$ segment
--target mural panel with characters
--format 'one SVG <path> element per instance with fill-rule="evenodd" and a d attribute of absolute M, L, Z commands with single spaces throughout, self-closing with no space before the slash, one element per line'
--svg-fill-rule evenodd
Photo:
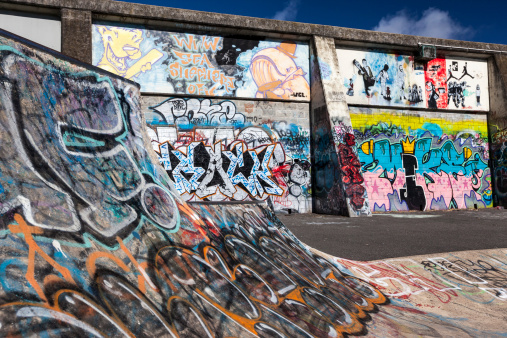
<path fill-rule="evenodd" d="M 309 101 L 310 96 L 309 81 L 309 44 L 290 41 L 263 41 L 239 38 L 202 35 L 152 30 L 137 26 L 116 26 L 105 24 L 93 24 L 93 64 L 101 68 L 135 81 L 141 84 L 142 92 L 257 98 Z"/>
<path fill-rule="evenodd" d="M 373 50 L 362 50 L 336 49 L 341 68 L 348 104 L 357 104 L 440 109 L 460 109 L 489 111 L 487 61 L 479 60 L 448 58 L 437 58 L 426 63 L 420 63 L 416 61 L 413 55 Z"/>

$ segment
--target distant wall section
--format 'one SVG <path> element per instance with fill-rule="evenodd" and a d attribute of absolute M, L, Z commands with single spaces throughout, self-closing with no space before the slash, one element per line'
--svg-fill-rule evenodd
<path fill-rule="evenodd" d="M 386 50 L 369 50 L 336 48 L 354 133 L 356 146 L 372 211 L 440 210 L 489 207 L 493 206 L 492 172 L 489 166 L 488 114 L 490 110 L 488 60 L 458 58 L 447 56 L 434 59 L 426 63 L 421 63 L 411 54 Z"/>

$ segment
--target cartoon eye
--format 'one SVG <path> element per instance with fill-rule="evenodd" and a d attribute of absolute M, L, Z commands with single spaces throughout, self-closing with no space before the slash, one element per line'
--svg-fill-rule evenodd
<path fill-rule="evenodd" d="M 288 72 L 290 72 L 293 68 L 294 67 L 290 67 L 285 70 Z"/>

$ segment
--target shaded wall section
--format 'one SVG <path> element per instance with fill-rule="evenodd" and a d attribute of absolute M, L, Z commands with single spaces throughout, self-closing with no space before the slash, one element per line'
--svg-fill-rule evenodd
<path fill-rule="evenodd" d="M 351 217 L 364 216 L 370 216 L 371 212 L 367 194 L 355 145 L 351 122 L 341 78 L 341 72 L 335 50 L 334 40 L 329 38 L 314 36 L 314 48 L 312 52 L 312 88 L 315 92 L 312 97 L 312 119 L 314 156 L 321 161 L 318 166 L 328 172 L 328 177 L 315 179 L 316 187 L 319 191 L 319 199 L 316 203 L 316 212 L 340 214 L 347 215 Z M 329 180 L 335 180 L 332 184 Z"/>
<path fill-rule="evenodd" d="M 141 111 L 139 89 L 136 84 L 41 50 L 35 45 L 18 43 L 5 32 L 0 37 L 0 173 L 0 331 L 3 336 L 54 336 L 69 335 L 93 337 L 118 336 L 142 337 L 213 336 L 340 337 L 347 333 L 363 333 L 368 313 L 387 300 L 378 290 L 363 281 L 342 273 L 326 259 L 309 251 L 279 222 L 271 211 L 259 204 L 244 205 L 189 205 L 180 198 L 165 170 L 158 164 L 147 136 Z"/>
<path fill-rule="evenodd" d="M 488 65 L 489 69 L 491 92 L 490 90 L 491 104 L 491 111 L 488 122 L 489 130 L 491 137 L 491 166 L 493 174 L 494 198 L 495 205 L 507 207 L 507 108 L 507 91 L 504 84 L 507 83 L 507 59 L 505 56 L 497 55 L 490 60 Z"/>
<path fill-rule="evenodd" d="M 489 156 L 489 147 L 486 114 L 470 114 L 445 113 L 363 108 L 351 108 L 351 116 L 363 173 L 369 197 L 374 211 L 438 210 L 485 207 L 492 206 L 491 170 L 488 166 Z"/>
<path fill-rule="evenodd" d="M 185 201 L 236 201 L 269 200 L 277 211 L 311 212 L 311 207 L 309 106 L 307 103 L 294 103 L 186 98 L 170 98 L 143 96 L 142 104 L 154 150 L 158 153 L 159 160 L 171 178 L 177 191 Z"/>

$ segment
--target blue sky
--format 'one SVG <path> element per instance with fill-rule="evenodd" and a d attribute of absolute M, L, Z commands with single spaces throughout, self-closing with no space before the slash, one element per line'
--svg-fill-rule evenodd
<path fill-rule="evenodd" d="M 132 2 L 171 7 L 248 16 L 264 18 L 274 18 L 284 20 L 390 32 L 455 39 L 474 41 L 507 44 L 507 30 L 505 22 L 507 10 L 507 0 L 490 1 L 450 0 L 436 2 L 422 1 L 372 1 L 366 0 L 360 1 L 348 0 L 344 1 L 336 0 L 296 0 L 280 1 L 266 0 L 246 1 L 238 0 L 206 1 L 202 0 L 182 1 L 156 0 L 135 0 L 126 2 Z"/>

